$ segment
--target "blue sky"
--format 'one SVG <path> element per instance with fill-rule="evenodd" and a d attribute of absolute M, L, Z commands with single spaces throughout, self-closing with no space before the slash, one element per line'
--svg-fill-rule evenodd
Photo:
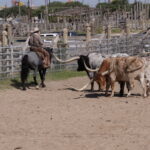
<path fill-rule="evenodd" d="M 95 6 L 98 2 L 99 0 L 78 0 L 76 1 L 84 2 L 82 3 L 87 4 L 91 6 Z M 11 0 L 0 0 L 0 6 L 4 6 L 5 5 L 10 6 L 11 4 Z M 45 0 L 32 0 L 33 5 L 37 5 L 35 6 L 40 5 L 44 4 Z M 67 0 L 66 0 L 58 0 L 56 1 L 67 2 Z M 136 0 L 139 1 L 144 1 L 145 3 L 145 1 L 149 2 L 150 0 Z M 27 3 L 27 0 L 21 0 L 26 3 Z M 57 0 L 50 0 L 50 2 L 55 1 Z M 106 0 L 100 0 L 102 3 L 102 1 L 108 1 Z M 133 2 L 135 0 L 130 0 L 130 2 Z"/>

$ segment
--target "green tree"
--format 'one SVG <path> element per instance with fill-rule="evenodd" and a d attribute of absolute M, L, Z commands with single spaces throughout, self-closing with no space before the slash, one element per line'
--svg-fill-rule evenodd
<path fill-rule="evenodd" d="M 19 7 L 17 6 L 13 6 L 15 7 L 5 8 L 4 9 L 0 11 L 0 17 L 5 18 L 5 17 L 14 16 L 15 17 L 19 15 Z M 28 8 L 25 6 L 20 6 L 20 15 L 25 16 L 23 15 L 27 15 L 28 11 Z"/>
<path fill-rule="evenodd" d="M 129 0 L 114 0 L 110 3 L 98 3 L 96 6 L 96 8 L 100 8 L 100 7 L 105 10 L 107 9 L 108 10 L 112 12 L 118 10 L 123 10 L 124 9 L 129 10 L 130 6 L 129 2 L 127 1 Z"/>

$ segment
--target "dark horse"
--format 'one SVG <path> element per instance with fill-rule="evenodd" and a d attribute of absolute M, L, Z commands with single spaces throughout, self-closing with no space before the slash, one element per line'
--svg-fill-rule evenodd
<path fill-rule="evenodd" d="M 42 67 L 42 60 L 38 55 L 36 52 L 31 51 L 29 52 L 23 56 L 22 60 L 21 69 L 21 79 L 23 90 L 27 90 L 26 89 L 25 83 L 28 77 L 28 76 L 30 69 L 34 71 L 33 77 L 35 85 L 39 85 L 38 84 L 36 77 L 38 70 L 40 75 L 41 81 L 41 87 L 45 87 L 45 84 L 44 84 L 46 72 L 47 69 Z M 50 48 L 45 48 L 46 50 L 49 54 L 50 58 L 49 58 L 51 62 L 52 53 L 52 49 Z"/>

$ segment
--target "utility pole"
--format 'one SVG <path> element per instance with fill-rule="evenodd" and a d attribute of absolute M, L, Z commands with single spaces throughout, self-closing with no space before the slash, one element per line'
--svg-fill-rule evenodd
<path fill-rule="evenodd" d="M 28 22 L 30 19 L 30 1 L 28 0 L 27 4 L 28 10 Z"/>
<path fill-rule="evenodd" d="M 28 31 L 32 30 L 31 29 L 31 6 L 30 8 L 31 5 L 30 0 L 28 0 L 27 4 L 28 10 Z"/>
<path fill-rule="evenodd" d="M 20 0 L 18 2 L 19 15 L 20 18 L 21 16 L 21 11 L 20 4 Z"/>
<path fill-rule="evenodd" d="M 48 0 L 45 0 L 45 9 L 46 7 L 45 12 L 45 17 L 46 25 L 46 29 L 48 26 Z"/>

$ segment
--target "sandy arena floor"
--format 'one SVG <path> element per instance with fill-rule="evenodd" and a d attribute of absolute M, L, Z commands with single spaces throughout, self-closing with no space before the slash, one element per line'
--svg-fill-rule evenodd
<path fill-rule="evenodd" d="M 70 80 L 46 82 L 47 86 L 45 89 L 35 90 L 33 87 L 25 92 L 14 88 L 10 90 L 0 91 L 0 150 L 150 150 L 150 97 L 145 99 L 144 99 L 138 94 L 142 92 L 138 83 L 134 92 L 133 90 L 134 95 L 129 98 L 124 97 L 122 98 L 116 96 L 112 98 L 106 97 L 102 94 L 96 91 L 94 92 L 87 91 L 83 92 L 78 92 L 67 89 L 65 85 L 72 85 L 78 87 L 80 87 L 88 81 L 87 77 L 77 77 L 77 78 L 68 79 Z"/>

